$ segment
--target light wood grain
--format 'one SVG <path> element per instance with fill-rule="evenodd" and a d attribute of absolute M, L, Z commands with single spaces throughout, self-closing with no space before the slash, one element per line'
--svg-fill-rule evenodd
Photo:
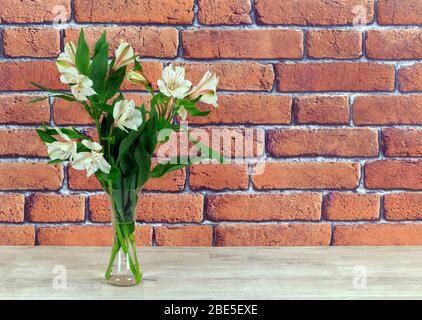
<path fill-rule="evenodd" d="M 110 249 L 105 247 L 0 247 L 0 299 L 194 299 L 386 299 L 422 299 L 422 247 L 335 247 L 241 248 L 218 247 L 192 248 L 168 248 L 152 247 L 138 249 L 144 276 L 142 284 L 136 287 L 124 288 L 110 286 L 103 279 L 103 273 L 106 267 Z M 67 289 L 56 290 L 53 286 L 53 280 L 56 275 L 53 270 L 56 265 L 65 266 L 67 274 Z M 353 282 L 358 272 L 363 270 L 367 271 L 367 289 L 354 289 Z"/>

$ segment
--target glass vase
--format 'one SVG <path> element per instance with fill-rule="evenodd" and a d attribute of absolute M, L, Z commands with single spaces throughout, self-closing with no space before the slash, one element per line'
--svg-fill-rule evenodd
<path fill-rule="evenodd" d="M 123 189 L 121 190 L 111 190 L 108 192 L 110 199 L 112 212 L 113 234 L 113 243 L 111 255 L 105 277 L 109 284 L 119 286 L 131 286 L 139 284 L 142 278 L 142 273 L 140 269 L 136 253 L 135 238 L 136 212 L 136 208 L 138 197 L 138 190 Z"/>

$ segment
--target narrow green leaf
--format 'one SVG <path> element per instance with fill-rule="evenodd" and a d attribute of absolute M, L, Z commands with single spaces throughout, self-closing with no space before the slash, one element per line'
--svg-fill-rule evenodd
<path fill-rule="evenodd" d="M 84 31 L 82 28 L 79 35 L 77 50 L 76 53 L 76 65 L 79 72 L 84 75 L 88 76 L 90 63 L 90 55 L 89 48 L 86 42 L 84 35 Z"/>
<path fill-rule="evenodd" d="M 93 82 L 93 88 L 101 99 L 103 97 L 105 88 L 105 83 L 107 75 L 108 67 L 108 54 L 109 46 L 105 41 L 104 32 L 103 35 L 97 42 L 95 46 L 95 50 L 96 52 L 92 60 L 92 63 L 90 68 L 89 77 Z"/>
<path fill-rule="evenodd" d="M 44 143 L 51 143 L 57 141 L 56 139 L 46 132 L 40 129 L 36 129 L 36 131 L 41 139 Z"/>

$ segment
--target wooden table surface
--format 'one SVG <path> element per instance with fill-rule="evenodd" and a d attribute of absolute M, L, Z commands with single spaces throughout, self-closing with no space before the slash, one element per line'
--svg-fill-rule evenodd
<path fill-rule="evenodd" d="M 144 276 L 142 284 L 135 287 L 121 288 L 108 285 L 103 278 L 110 251 L 109 247 L 0 247 L 0 299 L 159 299 L 374 299 L 422 299 L 422 247 L 292 247 L 282 248 L 268 247 L 262 248 L 252 247 L 168 248 L 158 247 L 138 248 Z"/>

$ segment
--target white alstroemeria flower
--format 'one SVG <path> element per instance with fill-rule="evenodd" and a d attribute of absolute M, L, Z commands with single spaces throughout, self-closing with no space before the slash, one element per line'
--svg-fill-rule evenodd
<path fill-rule="evenodd" d="M 150 84 L 148 80 L 146 78 L 141 71 L 132 69 L 132 71 L 131 69 L 127 75 L 127 78 L 130 83 L 134 85 L 143 86 L 150 86 Z"/>
<path fill-rule="evenodd" d="M 178 67 L 171 65 L 165 67 L 162 73 L 162 79 L 158 80 L 157 82 L 159 90 L 166 96 L 171 97 L 178 99 L 183 99 L 186 95 L 190 89 L 192 84 L 189 80 L 185 80 L 185 71 L 184 67 Z"/>
<path fill-rule="evenodd" d="M 46 143 L 48 152 L 48 154 L 52 160 L 65 160 L 69 159 L 71 162 L 76 154 L 77 150 L 77 143 L 71 140 L 68 135 L 64 134 L 60 129 L 55 127 L 55 129 L 60 136 L 65 140 L 64 142 L 60 141 L 55 141 L 51 143 Z"/>
<path fill-rule="evenodd" d="M 115 51 L 115 61 L 113 67 L 114 71 L 131 63 L 133 60 L 135 56 L 134 51 L 130 44 L 126 42 L 122 42 L 119 46 Z"/>
<path fill-rule="evenodd" d="M 91 150 L 91 152 L 81 152 L 76 154 L 71 164 L 74 169 L 79 170 L 86 170 L 88 177 L 95 173 L 99 169 L 103 172 L 109 174 L 111 167 L 108 162 L 104 159 L 103 155 L 100 151 L 102 150 L 102 146 L 98 143 L 87 140 L 83 140 L 82 144 Z"/>
<path fill-rule="evenodd" d="M 56 64 L 60 73 L 70 72 L 68 71 L 71 69 L 75 69 L 76 71 L 76 50 L 77 50 L 75 45 L 73 42 L 69 42 L 67 43 L 66 43 L 64 48 L 64 52 L 59 55 L 57 59 Z"/>
<path fill-rule="evenodd" d="M 71 91 L 75 98 L 79 101 L 84 101 L 88 100 L 87 96 L 91 96 L 97 93 L 92 89 L 93 81 L 86 76 L 79 74 L 76 69 L 72 69 L 67 72 L 62 74 L 60 78 L 61 82 L 67 84 L 71 84 Z"/>
<path fill-rule="evenodd" d="M 140 110 L 136 109 L 136 106 L 134 100 L 121 100 L 116 103 L 113 110 L 114 125 L 122 130 L 126 131 L 125 127 L 130 129 L 137 130 L 142 123 L 142 114 Z"/>
<path fill-rule="evenodd" d="M 198 84 L 194 87 L 192 89 L 188 94 L 186 98 L 188 100 L 194 100 L 200 96 L 201 96 L 200 101 L 204 103 L 213 105 L 214 107 L 218 107 L 217 100 L 217 96 L 216 92 L 218 83 L 218 78 L 216 74 L 212 74 L 211 72 L 207 71 L 202 78 Z"/>

